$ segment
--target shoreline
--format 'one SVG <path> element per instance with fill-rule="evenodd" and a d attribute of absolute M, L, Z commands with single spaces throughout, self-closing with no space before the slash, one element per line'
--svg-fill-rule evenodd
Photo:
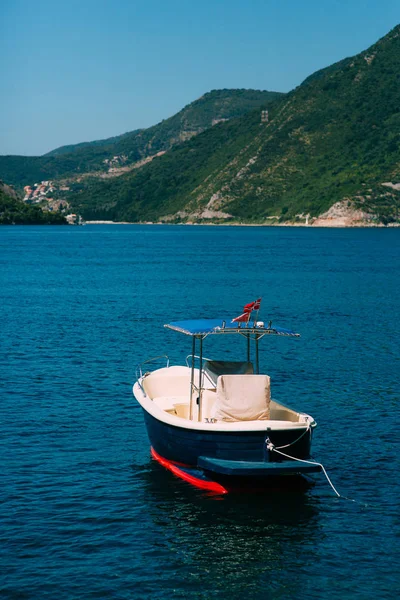
<path fill-rule="evenodd" d="M 133 222 L 98 220 L 92 221 L 84 221 L 84 225 L 131 225 L 154 226 L 160 226 L 164 225 L 171 226 L 190 226 L 239 227 L 300 227 L 318 229 L 351 229 L 382 228 L 395 228 L 400 227 L 400 222 L 388 223 L 389 224 L 377 223 L 366 223 L 358 222 L 351 224 L 335 223 L 330 220 L 324 224 L 320 222 L 316 225 L 310 224 L 286 222 L 288 223 L 197 223 L 193 222 L 187 223 L 144 222 Z"/>

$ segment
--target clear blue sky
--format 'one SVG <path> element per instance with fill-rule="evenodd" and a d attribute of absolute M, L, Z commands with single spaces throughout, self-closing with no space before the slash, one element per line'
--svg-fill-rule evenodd
<path fill-rule="evenodd" d="M 0 154 L 38 155 L 62 145 L 104 138 L 154 124 L 172 115 L 207 91 L 220 88 L 248 88 L 289 91 L 316 70 L 366 49 L 400 22 L 400 0 L 394 0 L 40 0 L 0 0 Z"/>

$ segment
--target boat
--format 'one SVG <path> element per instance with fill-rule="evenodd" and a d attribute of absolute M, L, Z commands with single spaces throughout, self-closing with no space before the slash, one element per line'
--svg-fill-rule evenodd
<path fill-rule="evenodd" d="M 138 365 L 133 393 L 143 412 L 153 458 L 176 475 L 198 487 L 221 494 L 240 489 L 268 489 L 280 482 L 296 481 L 321 470 L 322 466 L 310 460 L 312 435 L 317 424 L 312 416 L 289 407 L 271 398 L 271 384 L 269 375 L 260 373 L 259 364 L 259 343 L 262 338 L 278 336 L 295 339 L 300 337 L 299 333 L 259 320 L 260 299 L 245 305 L 242 314 L 235 318 L 200 319 L 171 322 L 163 327 L 189 337 L 191 341 L 191 352 L 181 364 L 171 365 L 167 354 L 151 358 Z M 213 336 L 233 336 L 241 336 L 245 343 L 244 361 L 237 361 L 206 358 L 203 352 L 204 341 Z"/>

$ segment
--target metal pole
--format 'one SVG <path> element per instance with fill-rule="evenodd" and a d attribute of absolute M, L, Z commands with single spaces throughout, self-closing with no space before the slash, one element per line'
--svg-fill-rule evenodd
<path fill-rule="evenodd" d="M 255 347 L 256 361 L 256 373 L 259 374 L 259 354 L 258 341 L 259 339 L 257 335 L 256 335 L 255 339 L 255 343 L 256 349 Z"/>
<path fill-rule="evenodd" d="M 203 337 L 200 337 L 200 345 L 199 362 L 200 360 L 199 369 L 199 393 L 198 400 L 199 404 L 198 415 L 198 421 L 201 422 L 202 418 L 202 374 L 203 352 Z"/>
<path fill-rule="evenodd" d="M 245 336 L 247 337 L 247 362 L 250 362 L 250 337 L 249 335 Z"/>
<path fill-rule="evenodd" d="M 191 375 L 190 396 L 190 402 L 189 419 L 193 421 L 193 406 L 194 384 L 194 376 L 195 354 L 195 336 L 193 336 L 192 339 L 192 358 Z"/>

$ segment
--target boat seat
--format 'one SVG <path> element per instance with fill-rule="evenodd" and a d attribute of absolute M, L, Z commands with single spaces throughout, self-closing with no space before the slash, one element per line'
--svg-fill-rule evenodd
<path fill-rule="evenodd" d="M 254 369 L 251 362 L 218 361 L 207 360 L 204 364 L 203 370 L 207 377 L 213 382 L 214 386 L 218 385 L 217 384 L 218 377 L 222 375 L 239 374 L 250 374 L 254 373 Z"/>
<path fill-rule="evenodd" d="M 268 420 L 270 417 L 270 377 L 266 375 L 257 375 L 222 375 L 218 377 L 217 383 L 216 400 L 211 410 L 211 417 L 217 420 L 230 422 L 235 421 Z"/>
<path fill-rule="evenodd" d="M 147 396 L 152 399 L 160 397 L 184 396 L 188 399 L 190 391 L 190 371 L 184 374 L 179 374 L 153 372 L 143 379 L 142 385 Z"/>
<path fill-rule="evenodd" d="M 153 398 L 153 402 L 161 409 L 167 411 L 171 410 L 175 410 L 175 404 L 188 404 L 188 396 L 161 396 Z"/>

